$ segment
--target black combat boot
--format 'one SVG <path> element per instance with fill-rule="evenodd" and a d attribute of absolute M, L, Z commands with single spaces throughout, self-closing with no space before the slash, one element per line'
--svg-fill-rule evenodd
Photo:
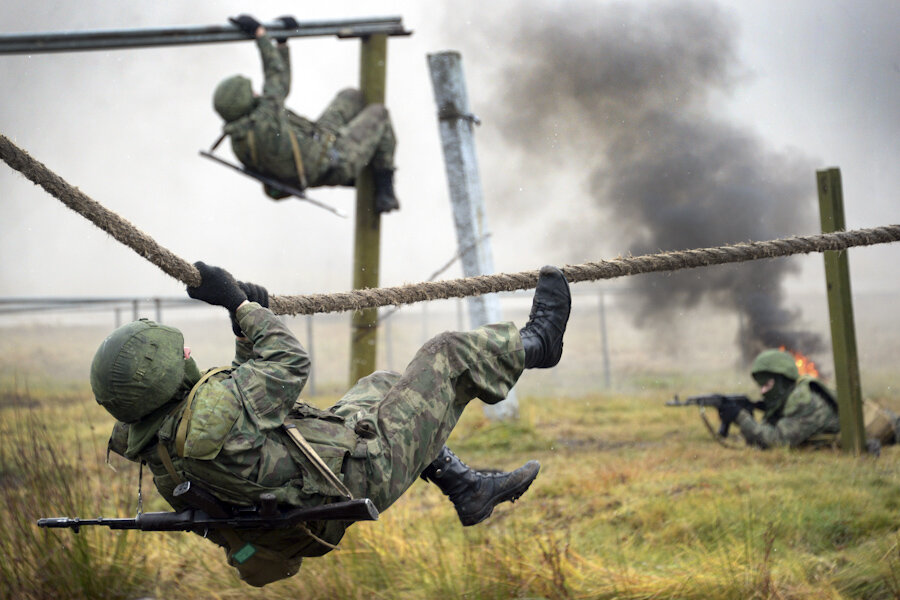
<path fill-rule="evenodd" d="M 560 361 L 563 345 L 563 338 L 571 307 L 571 297 L 568 284 L 563 274 L 558 268 L 551 266 L 544 266 L 541 270 L 536 288 L 529 320 L 520 332 L 525 352 L 525 368 L 547 368 L 555 366 Z"/>
<path fill-rule="evenodd" d="M 399 203 L 395 196 L 393 182 L 394 169 L 373 169 L 373 175 L 375 190 L 375 212 L 379 214 L 392 211 L 400 208 Z"/>
<path fill-rule="evenodd" d="M 439 455 L 421 474 L 422 478 L 435 484 L 453 503 L 463 526 L 475 525 L 490 516 L 495 505 L 507 501 L 515 501 L 525 492 L 536 477 L 541 465 L 533 460 L 511 472 L 488 473 L 477 471 L 467 466 L 445 445 Z"/>

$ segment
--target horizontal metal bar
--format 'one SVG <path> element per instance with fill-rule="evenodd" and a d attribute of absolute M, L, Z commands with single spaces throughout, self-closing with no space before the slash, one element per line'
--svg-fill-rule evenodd
<path fill-rule="evenodd" d="M 31 54 L 78 51 L 121 49 L 162 46 L 185 45 L 246 41 L 250 39 L 244 32 L 234 25 L 220 25 L 133 29 L 32 33 L 0 35 L 0 54 Z M 404 36 L 413 33 L 404 28 L 401 16 L 299 22 L 299 28 L 289 30 L 279 21 L 262 24 L 272 37 L 310 37 L 335 36 L 339 38 L 351 38 L 379 34 L 391 36 Z"/>

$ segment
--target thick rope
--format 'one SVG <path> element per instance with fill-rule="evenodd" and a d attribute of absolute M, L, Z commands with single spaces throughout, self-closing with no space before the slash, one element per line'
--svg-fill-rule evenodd
<path fill-rule="evenodd" d="M 560 268 L 570 283 L 608 279 L 645 273 L 669 271 L 824 251 L 843 250 L 852 247 L 900 241 L 900 224 L 873 228 L 806 236 L 682 251 L 677 251 L 564 266 Z M 309 314 L 363 309 L 381 306 L 405 304 L 429 300 L 466 297 L 490 293 L 531 289 L 536 286 L 539 270 L 509 274 L 488 275 L 386 288 L 367 289 L 328 295 L 284 296 L 276 298 L 278 314 Z"/>
<path fill-rule="evenodd" d="M 120 216 L 93 200 L 18 147 L 6 137 L 0 133 L 0 156 L 9 166 L 23 174 L 29 180 L 42 188 L 74 211 L 82 215 L 101 229 L 148 260 L 170 276 L 189 285 L 196 286 L 200 284 L 200 274 L 194 266 L 160 245 L 152 238 Z"/>
<path fill-rule="evenodd" d="M 669 271 L 818 252 L 844 250 L 851 247 L 872 245 L 900 241 L 900 224 L 873 228 L 745 243 L 693 250 L 675 251 L 565 266 L 561 269 L 570 283 L 608 279 L 645 273 Z M 488 275 L 386 288 L 373 288 L 340 293 L 270 297 L 270 308 L 277 314 L 312 314 L 355 310 L 441 299 L 460 298 L 491 293 L 531 289 L 536 286 L 539 270 L 509 274 Z M 200 281 L 199 273 L 193 266 L 161 246 L 121 217 L 89 198 L 21 150 L 0 133 L 0 157 L 30 180 L 173 277 L 188 285 L 197 286 Z"/>

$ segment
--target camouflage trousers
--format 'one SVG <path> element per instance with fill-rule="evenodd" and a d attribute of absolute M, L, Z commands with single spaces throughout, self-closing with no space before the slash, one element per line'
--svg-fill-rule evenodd
<path fill-rule="evenodd" d="M 349 458 L 345 467 L 345 483 L 356 497 L 369 497 L 380 511 L 385 510 L 405 492 L 439 453 L 467 404 L 476 398 L 491 404 L 504 400 L 524 369 L 524 351 L 518 330 L 511 322 L 485 326 L 470 332 L 447 332 L 434 337 L 422 347 L 402 374 L 380 371 L 361 379 L 330 411 L 346 418 L 361 438 L 369 440 L 369 451 L 365 457 Z"/>
<path fill-rule="evenodd" d="M 348 88 L 340 92 L 326 108 L 314 124 L 335 135 L 335 140 L 329 151 L 329 164 L 319 179 L 309 185 L 331 185 L 352 186 L 361 170 L 370 163 L 377 169 L 393 169 L 396 140 L 389 113 L 383 104 L 366 104 L 363 94 L 359 90 Z"/>
<path fill-rule="evenodd" d="M 487 403 L 497 403 L 505 398 L 522 373 L 524 366 L 524 350 L 518 330 L 511 322 L 482 327 L 470 332 L 445 332 L 433 338 L 420 349 L 402 374 L 380 371 L 361 379 L 339 402 L 325 412 L 299 401 L 288 418 L 356 498 L 369 497 L 380 511 L 387 509 L 405 492 L 439 453 L 467 404 L 476 397 Z M 350 523 L 343 521 L 308 522 L 307 527 L 270 530 L 241 530 L 239 542 L 231 543 L 213 530 L 208 533 L 210 539 L 226 548 L 229 563 L 239 570 L 242 579 L 251 585 L 260 586 L 291 576 L 298 571 L 304 557 L 323 555 L 339 543 Z M 301 505 L 317 505 L 335 500 L 335 490 L 310 467 L 304 469 L 303 490 L 306 500 Z M 233 557 L 244 543 L 251 543 L 257 551 L 250 560 L 240 563 Z M 292 451 L 298 464 L 306 463 L 293 447 Z"/>

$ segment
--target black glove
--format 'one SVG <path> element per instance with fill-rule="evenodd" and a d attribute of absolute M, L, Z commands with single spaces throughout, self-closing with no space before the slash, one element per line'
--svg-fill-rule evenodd
<path fill-rule="evenodd" d="M 237 284 L 246 295 L 248 301 L 257 303 L 264 307 L 269 308 L 269 296 L 267 290 L 263 287 L 257 284 L 242 282 L 238 281 Z M 246 337 L 241 329 L 234 312 L 231 315 L 232 330 L 237 337 Z"/>
<path fill-rule="evenodd" d="M 285 29 L 298 29 L 300 26 L 294 17 L 287 15 L 276 18 L 276 20 L 280 21 L 283 25 Z M 287 42 L 287 37 L 279 37 L 275 39 L 278 43 L 283 44 Z"/>
<path fill-rule="evenodd" d="M 229 17 L 229 21 L 251 37 L 255 37 L 256 31 L 260 26 L 260 22 L 251 16 L 246 14 L 242 14 L 237 17 Z"/>
<path fill-rule="evenodd" d="M 201 261 L 194 263 L 201 276 L 201 284 L 196 287 L 187 287 L 188 295 L 192 298 L 204 301 L 210 304 L 225 307 L 232 315 L 241 303 L 247 299 L 247 295 L 238 285 L 232 275 L 222 268 L 207 265 Z"/>
<path fill-rule="evenodd" d="M 266 289 L 262 286 L 256 284 L 243 282 L 238 282 L 239 287 L 243 290 L 250 302 L 255 302 L 266 308 L 269 308 L 269 295 Z"/>
<path fill-rule="evenodd" d="M 734 402 L 724 402 L 718 409 L 719 416 L 722 424 L 728 424 L 729 425 L 734 422 L 739 414 L 743 409 L 741 406 Z"/>

